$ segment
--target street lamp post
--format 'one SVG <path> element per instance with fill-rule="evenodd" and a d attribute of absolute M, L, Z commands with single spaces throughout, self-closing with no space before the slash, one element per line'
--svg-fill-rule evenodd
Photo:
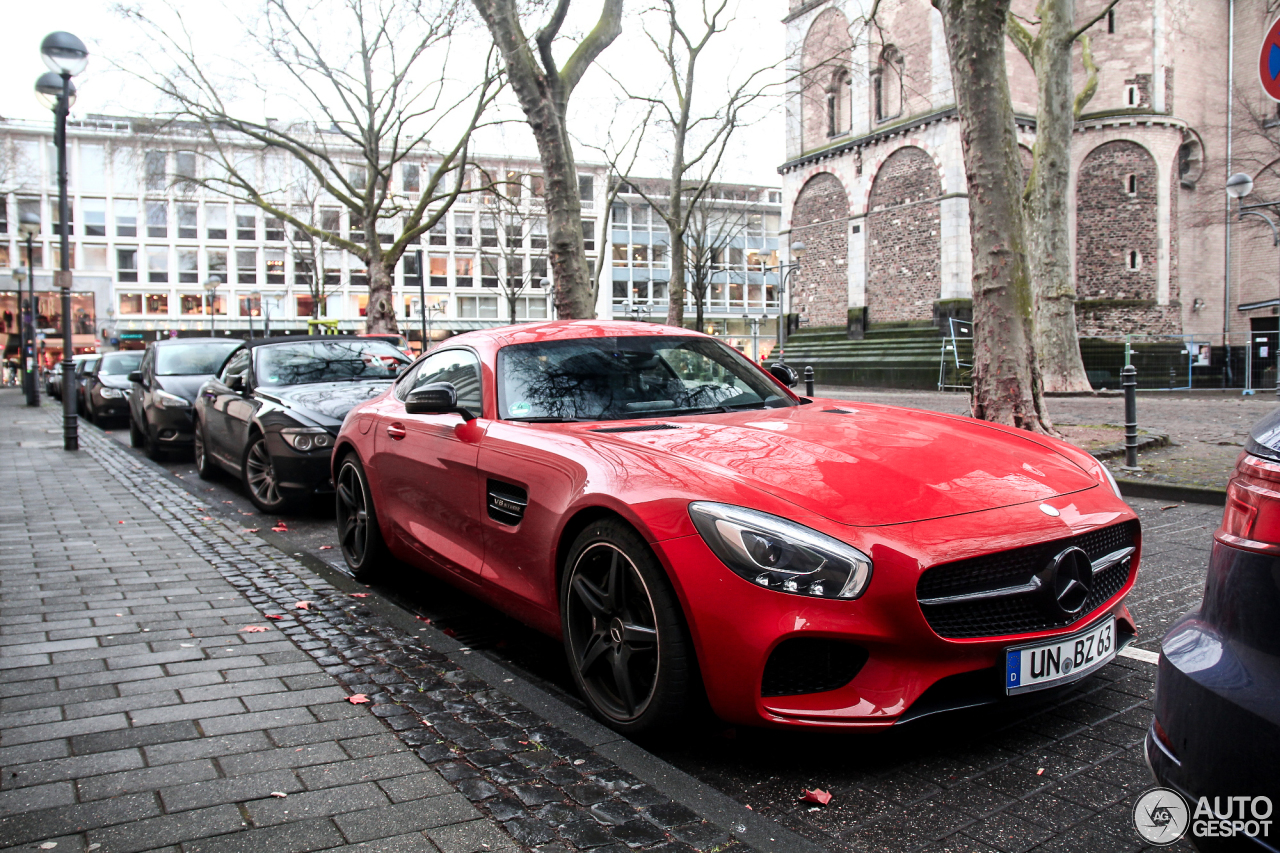
<path fill-rule="evenodd" d="M 38 316 L 38 304 L 35 298 L 34 286 L 33 239 L 40 231 L 40 219 L 37 213 L 26 211 L 20 214 L 19 234 L 25 238 L 27 250 L 27 262 L 28 310 L 25 315 L 26 320 L 21 331 L 23 354 L 22 360 L 26 378 L 30 383 L 27 393 L 27 405 L 33 407 L 39 406 L 39 395 L 37 374 L 35 370 L 36 332 L 36 324 Z"/>
<path fill-rule="evenodd" d="M 434 313 L 438 311 L 443 318 L 447 310 L 448 300 L 444 299 L 428 307 L 424 304 L 423 308 L 426 322 L 425 331 L 426 337 L 423 344 L 423 353 L 425 354 L 429 350 L 431 331 L 431 318 Z"/>
<path fill-rule="evenodd" d="M 74 384 L 71 288 L 69 233 L 70 229 L 67 187 L 67 157 L 66 127 L 69 110 L 75 99 L 75 91 L 70 78 L 82 72 L 87 64 L 88 52 L 83 42 L 71 33 L 59 31 L 47 35 L 41 44 L 42 59 L 50 70 L 37 80 L 36 90 L 42 101 L 55 112 L 55 140 L 57 148 L 59 200 L 60 267 L 55 280 L 61 291 L 63 336 L 63 419 L 64 449 L 70 451 L 78 450 L 78 426 L 75 395 L 70 392 Z"/>
<path fill-rule="evenodd" d="M 27 334 L 27 313 L 24 309 L 24 302 L 23 289 L 28 277 L 27 270 L 20 266 L 15 266 L 12 271 L 12 275 L 15 285 L 15 291 L 17 295 L 17 319 L 19 327 L 20 344 L 19 349 L 19 374 L 21 387 L 30 404 L 30 389 L 26 364 Z"/>
<path fill-rule="evenodd" d="M 1229 197 L 1236 199 L 1238 204 L 1237 217 L 1240 221 L 1247 217 L 1256 217 L 1267 223 L 1272 231 L 1274 247 L 1280 248 L 1280 230 L 1272 217 L 1260 212 L 1257 208 L 1280 208 L 1280 202 L 1258 202 L 1246 205 L 1242 200 L 1251 193 L 1253 188 L 1253 179 L 1245 173 L 1236 173 L 1226 181 L 1226 191 Z M 1280 326 L 1278 326 L 1275 350 L 1276 372 L 1276 384 L 1275 393 L 1280 399 Z M 1252 360 L 1253 335 L 1250 334 L 1246 357 Z M 1230 356 L 1229 345 L 1224 342 L 1228 360 Z M 1280 288 L 1280 277 L 1278 277 L 1277 287 Z M 1280 307 L 1280 297 L 1276 303 Z"/>
<path fill-rule="evenodd" d="M 428 347 L 428 340 L 429 322 L 427 316 L 427 311 L 425 295 L 425 273 L 423 267 L 423 251 L 419 249 L 415 251 L 418 288 L 420 292 L 420 316 L 422 335 L 422 352 L 426 354 Z"/>
<path fill-rule="evenodd" d="M 801 241 L 796 241 L 789 246 L 789 254 L 792 260 L 788 263 L 779 263 L 778 270 L 781 275 L 778 293 L 779 309 L 777 332 L 777 341 L 779 352 L 778 364 L 785 364 L 786 318 L 785 308 L 786 304 L 785 298 L 790 280 L 800 265 L 800 261 L 806 251 L 806 245 Z"/>
<path fill-rule="evenodd" d="M 212 336 L 215 330 L 216 314 L 215 294 L 217 290 L 222 283 L 221 277 L 215 275 L 208 278 L 203 286 L 206 292 L 206 297 L 210 319 L 210 335 Z"/>

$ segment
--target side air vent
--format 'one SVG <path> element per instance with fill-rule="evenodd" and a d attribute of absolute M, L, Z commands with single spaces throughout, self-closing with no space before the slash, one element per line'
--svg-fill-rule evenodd
<path fill-rule="evenodd" d="M 591 431 L 603 433 L 623 433 L 668 430 L 681 429 L 682 427 L 670 424 L 660 423 L 654 424 L 598 428 Z"/>
<path fill-rule="evenodd" d="M 856 413 L 852 410 L 838 408 L 830 408 L 822 410 L 824 413 L 845 414 L 853 414 Z"/>
<path fill-rule="evenodd" d="M 797 637 L 785 640 L 774 649 L 765 666 L 760 693 L 764 697 L 772 697 L 822 692 L 840 688 L 852 681 L 870 656 L 864 648 L 850 643 L 822 638 Z"/>
<path fill-rule="evenodd" d="M 487 508 L 489 517 L 495 521 L 512 526 L 518 525 L 522 519 L 528 504 L 527 492 L 519 487 L 489 478 L 487 482 Z"/>

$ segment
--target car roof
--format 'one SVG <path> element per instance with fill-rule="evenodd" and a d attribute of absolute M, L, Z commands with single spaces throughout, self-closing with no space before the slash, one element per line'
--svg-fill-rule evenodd
<path fill-rule="evenodd" d="M 605 337 L 670 336 L 699 337 L 709 337 L 699 332 L 663 324 L 626 321 L 570 320 L 539 322 L 472 331 L 449 339 L 446 344 L 473 342 L 483 339 L 490 340 L 497 346 L 517 344 Z"/>
<path fill-rule="evenodd" d="M 214 343 L 224 343 L 239 344 L 244 341 L 234 338 L 201 337 L 197 338 L 173 338 L 155 341 L 151 344 L 156 347 L 187 344 Z"/>
<path fill-rule="evenodd" d="M 324 335 L 296 335 L 265 338 L 256 338 L 252 340 L 245 341 L 244 345 L 248 348 L 254 348 L 269 345 L 313 341 L 330 342 L 341 341 L 370 343 L 369 339 L 353 335 L 336 335 L 326 334 Z"/>

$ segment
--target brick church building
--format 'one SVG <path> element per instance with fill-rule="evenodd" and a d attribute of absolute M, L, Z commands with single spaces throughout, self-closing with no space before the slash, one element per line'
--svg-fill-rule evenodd
<path fill-rule="evenodd" d="M 1264 222 L 1229 218 L 1224 184 L 1228 173 L 1243 171 L 1255 176 L 1258 186 L 1246 202 L 1280 199 L 1280 177 L 1273 161 L 1280 156 L 1280 114 L 1258 84 L 1258 52 L 1275 0 L 1122 0 L 1088 31 L 1098 72 L 1097 90 L 1075 126 L 1068 201 L 1081 337 L 1145 334 L 1194 335 L 1242 346 L 1252 330 L 1276 328 L 1277 252 Z M 782 166 L 784 245 L 802 240 L 807 250 L 793 279 L 789 303 L 802 328 L 935 321 L 970 299 L 971 270 L 968 199 L 957 115 L 941 18 L 927 0 L 881 0 L 875 28 L 863 22 L 871 0 L 792 0 L 788 17 L 787 160 Z M 1009 42 L 1006 57 L 1024 167 L 1029 166 L 1035 135 L 1036 82 L 1030 66 Z M 1106 0 L 1077 0 L 1081 24 L 1105 8 Z M 1014 0 L 1014 11 L 1034 19 L 1032 0 Z M 1075 90 L 1086 82 L 1077 46 Z"/>

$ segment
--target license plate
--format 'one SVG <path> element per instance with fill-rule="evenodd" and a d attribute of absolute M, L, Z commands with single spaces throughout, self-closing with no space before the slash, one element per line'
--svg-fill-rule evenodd
<path fill-rule="evenodd" d="M 1114 617 L 1109 617 L 1082 632 L 1045 643 L 1008 649 L 1006 653 L 1006 694 L 1011 695 L 1032 691 L 1075 681 L 1098 669 L 1117 655 Z"/>

